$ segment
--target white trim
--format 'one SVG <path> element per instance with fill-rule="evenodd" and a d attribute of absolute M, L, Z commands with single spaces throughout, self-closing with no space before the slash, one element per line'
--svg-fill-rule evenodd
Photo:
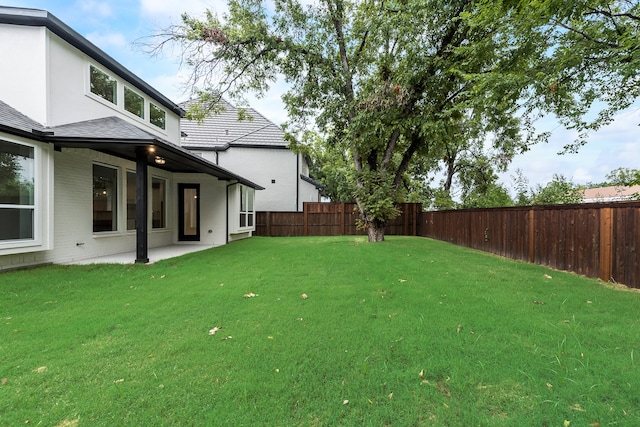
<path fill-rule="evenodd" d="M 33 210 L 33 239 L 21 239 L 0 241 L 0 256 L 28 252 L 42 251 L 52 249 L 53 235 L 53 163 L 51 146 L 22 138 L 1 134 L 0 139 L 7 142 L 32 148 L 34 152 L 34 196 L 33 205 L 2 205 L 2 208 Z"/>

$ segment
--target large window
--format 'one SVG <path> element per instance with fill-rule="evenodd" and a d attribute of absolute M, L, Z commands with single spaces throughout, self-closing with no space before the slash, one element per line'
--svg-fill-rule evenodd
<path fill-rule="evenodd" d="M 98 232 L 117 231 L 117 218 L 118 182 L 117 177 L 119 171 L 115 168 L 94 164 L 93 169 L 93 231 Z"/>
<path fill-rule="evenodd" d="M 91 92 L 114 104 L 117 104 L 117 81 L 102 71 L 91 65 L 90 68 L 90 88 Z"/>
<path fill-rule="evenodd" d="M 166 228 L 166 181 L 162 179 L 153 177 L 152 180 L 152 228 Z"/>
<path fill-rule="evenodd" d="M 29 146 L 0 141 L 0 241 L 15 240 L 34 240 L 34 230 L 35 208 L 34 196 L 35 176 L 35 165 L 34 148 Z"/>
<path fill-rule="evenodd" d="M 125 110 L 139 117 L 140 118 L 144 119 L 144 99 L 143 97 L 127 87 L 124 87 L 124 106 Z"/>
<path fill-rule="evenodd" d="M 249 187 L 242 185 L 240 187 L 240 211 L 239 224 L 240 228 L 254 227 L 254 213 L 253 208 L 254 196 L 255 190 Z"/>
<path fill-rule="evenodd" d="M 126 187 L 127 213 L 127 230 L 135 230 L 136 228 L 136 174 L 128 170 L 126 174 L 127 183 Z"/>
<path fill-rule="evenodd" d="M 166 114 L 164 110 L 150 102 L 150 118 L 149 116 L 150 123 L 164 130 L 166 126 Z"/>

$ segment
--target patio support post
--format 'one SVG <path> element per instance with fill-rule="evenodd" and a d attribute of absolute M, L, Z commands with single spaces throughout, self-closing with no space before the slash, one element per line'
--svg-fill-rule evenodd
<path fill-rule="evenodd" d="M 136 152 L 136 258 L 135 263 L 149 263 L 148 252 L 148 187 L 147 183 L 148 179 L 148 164 L 146 147 L 139 147 Z"/>

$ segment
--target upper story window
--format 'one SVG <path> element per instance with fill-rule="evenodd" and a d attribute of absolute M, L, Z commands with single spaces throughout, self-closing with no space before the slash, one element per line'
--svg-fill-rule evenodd
<path fill-rule="evenodd" d="M 143 97 L 132 90 L 125 86 L 124 89 L 124 106 L 125 110 L 137 116 L 142 119 L 144 119 L 144 109 L 145 103 Z"/>
<path fill-rule="evenodd" d="M 102 71 L 92 65 L 90 67 L 90 88 L 91 92 L 112 103 L 117 105 L 117 81 Z"/>
<path fill-rule="evenodd" d="M 166 114 L 164 110 L 150 102 L 150 118 L 149 116 L 150 123 L 164 130 L 166 126 Z"/>
<path fill-rule="evenodd" d="M 12 240 L 33 240 L 35 236 L 35 172 L 35 163 L 34 148 L 29 146 L 0 140 L 0 225 L 0 242 Z"/>

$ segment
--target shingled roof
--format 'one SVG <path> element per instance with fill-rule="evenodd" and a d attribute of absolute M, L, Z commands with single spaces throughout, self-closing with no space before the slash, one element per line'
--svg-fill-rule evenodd
<path fill-rule="evenodd" d="M 41 124 L 21 113 L 2 101 L 0 99 L 0 131 L 4 128 L 14 131 L 10 133 L 16 133 L 15 131 L 28 134 L 32 134 L 34 131 L 39 132 L 43 132 L 44 128 Z"/>
<path fill-rule="evenodd" d="M 264 188 L 179 146 L 145 131 L 130 123 L 118 117 L 110 117 L 78 122 L 52 127 L 45 127 L 32 119 L 22 114 L 4 102 L 0 101 L 0 131 L 29 138 L 40 141 L 53 144 L 58 148 L 84 148 L 102 152 L 136 162 L 136 154 L 139 149 L 153 146 L 155 151 L 153 156 L 149 156 L 149 164 L 155 167 L 173 172 L 192 173 L 203 173 L 211 175 L 223 180 L 236 181 L 259 190 Z M 154 161 L 156 156 L 161 157 L 167 161 L 163 164 L 158 164 Z"/>
<path fill-rule="evenodd" d="M 280 127 L 269 120 L 252 108 L 245 109 L 247 114 L 253 120 L 238 120 L 238 109 L 222 98 L 219 102 L 223 110 L 218 113 L 212 113 L 201 122 L 184 118 L 181 121 L 181 129 L 183 133 L 182 146 L 189 149 L 205 149 L 221 151 L 231 147 L 287 148 L 288 144 L 284 139 L 284 132 Z M 180 104 L 183 109 L 188 110 L 191 104 L 198 102 L 194 100 Z"/>

